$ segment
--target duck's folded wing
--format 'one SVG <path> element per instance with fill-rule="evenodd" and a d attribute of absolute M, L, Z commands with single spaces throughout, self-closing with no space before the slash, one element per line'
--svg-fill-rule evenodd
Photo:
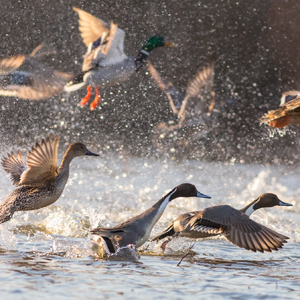
<path fill-rule="evenodd" d="M 229 206 L 225 205 L 224 206 L 214 207 L 206 209 L 199 214 L 195 223 L 191 225 L 191 230 L 195 230 L 208 233 L 222 233 L 229 242 L 242 248 L 256 252 L 257 251 L 263 252 L 266 251 L 270 252 L 282 248 L 283 244 L 287 242 L 288 237 L 278 233 L 250 219 L 248 216 Z"/>
<path fill-rule="evenodd" d="M 29 153 L 27 159 L 27 163 L 28 169 L 21 175 L 21 179 L 19 185 L 25 185 L 38 187 L 39 186 L 53 183 L 57 174 L 57 158 L 59 142 L 59 137 L 54 135 L 52 139 L 48 136 L 47 136 L 46 140 L 42 139 L 41 144 L 36 143 L 36 144 Z"/>
<path fill-rule="evenodd" d="M 110 31 L 110 30 L 107 24 L 107 23 L 82 10 L 78 8 L 74 7 L 73 6 L 73 10 L 77 12 L 79 16 L 79 29 L 81 33 L 81 36 L 85 45 L 89 47 L 90 43 L 94 42 L 103 36 L 104 33 L 107 37 Z"/>
<path fill-rule="evenodd" d="M 8 153 L 7 152 L 7 157 L 3 157 L 1 163 L 3 167 L 4 171 L 10 174 L 10 178 L 12 182 L 15 186 L 19 184 L 22 173 L 26 170 L 26 166 L 24 164 L 21 151 L 17 151 L 15 156 L 14 152 Z"/>

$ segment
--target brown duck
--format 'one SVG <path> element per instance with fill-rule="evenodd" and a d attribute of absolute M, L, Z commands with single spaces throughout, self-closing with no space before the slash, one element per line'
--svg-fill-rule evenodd
<path fill-rule="evenodd" d="M 282 94 L 280 107 L 278 109 L 270 111 L 260 118 L 260 122 L 267 123 L 271 127 L 277 128 L 281 128 L 290 125 L 300 125 L 300 91 L 289 91 Z"/>
<path fill-rule="evenodd" d="M 181 215 L 175 220 L 159 235 L 152 240 L 157 241 L 169 236 L 169 239 L 163 243 L 161 247 L 164 250 L 168 242 L 176 236 L 191 238 L 204 238 L 219 235 L 224 235 L 227 240 L 233 244 L 251 251 L 269 252 L 282 248 L 283 244 L 287 242 L 288 237 L 278 233 L 273 230 L 250 219 L 249 216 L 256 210 L 264 207 L 283 206 L 292 206 L 291 204 L 285 203 L 278 198 L 275 194 L 265 193 L 259 197 L 242 209 L 238 210 L 228 205 L 215 206 L 207 208 L 202 211 L 197 211 L 188 213 Z"/>
<path fill-rule="evenodd" d="M 67 150 L 62 160 L 60 167 L 57 167 L 57 158 L 59 143 L 59 137 L 54 135 L 52 139 L 48 136 L 46 140 L 42 139 L 41 143 L 34 146 L 27 156 L 27 169 L 23 161 L 21 152 L 17 151 L 16 155 L 12 152 L 2 159 L 2 165 L 5 171 L 11 175 L 10 178 L 13 184 L 20 187 L 11 192 L 0 207 L 0 223 L 10 220 L 16 211 L 22 211 L 35 210 L 53 204 L 61 195 L 67 182 L 69 175 L 69 165 L 74 157 L 85 155 L 96 156 L 100 156 L 89 151 L 84 144 L 80 143 L 71 144 Z"/>

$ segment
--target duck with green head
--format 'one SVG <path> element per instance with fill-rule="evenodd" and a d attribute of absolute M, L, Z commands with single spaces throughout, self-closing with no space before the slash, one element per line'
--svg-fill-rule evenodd
<path fill-rule="evenodd" d="M 88 48 L 87 52 L 85 55 L 82 70 L 76 77 L 65 86 L 65 91 L 72 92 L 87 86 L 87 95 L 82 99 L 81 106 L 83 106 L 90 100 L 92 93 L 92 86 L 95 90 L 96 96 L 90 106 L 90 110 L 94 110 L 100 102 L 101 98 L 99 88 L 104 89 L 127 80 L 145 64 L 151 51 L 158 47 L 169 46 L 173 46 L 171 42 L 166 42 L 164 37 L 157 35 L 150 38 L 144 45 L 136 57 L 128 56 L 124 53 L 124 44 L 125 32 L 119 28 L 112 22 L 110 25 L 86 12 L 77 8 L 73 8 L 79 15 L 79 29 L 84 42 Z"/>

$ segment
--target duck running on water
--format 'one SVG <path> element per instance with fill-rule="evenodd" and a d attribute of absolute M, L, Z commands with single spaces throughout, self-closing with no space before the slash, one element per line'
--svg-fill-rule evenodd
<path fill-rule="evenodd" d="M 167 243 L 177 236 L 197 239 L 198 238 L 204 238 L 219 235 L 224 235 L 227 240 L 233 244 L 251 251 L 270 252 L 282 248 L 284 242 L 285 244 L 289 238 L 250 219 L 250 216 L 255 210 L 266 207 L 281 206 L 292 206 L 292 204 L 286 203 L 280 200 L 275 194 L 269 193 L 265 193 L 246 206 L 242 209 L 238 210 L 228 205 L 215 206 L 207 208 L 202 211 L 198 211 L 182 214 L 175 220 L 159 235 L 152 240 L 158 241 L 166 237 L 170 237 L 160 247 L 165 250 Z"/>
<path fill-rule="evenodd" d="M 167 46 L 175 46 L 171 43 L 165 41 L 164 37 L 160 36 L 154 36 L 149 39 L 136 57 L 128 56 L 124 53 L 124 44 L 125 32 L 112 22 L 110 26 L 103 21 L 80 9 L 73 7 L 79 16 L 79 28 L 83 41 L 88 48 L 87 52 L 84 57 L 82 72 L 75 76 L 74 79 L 67 84 L 64 89 L 67 92 L 72 92 L 87 86 L 87 95 L 81 100 L 81 106 L 83 106 L 90 100 L 92 93 L 92 85 L 95 89 L 96 97 L 90 106 L 90 110 L 94 110 L 100 102 L 101 98 L 99 87 L 103 89 L 128 80 L 130 76 L 139 70 L 142 66 L 146 64 L 147 59 L 151 51 L 158 47 Z"/>
<path fill-rule="evenodd" d="M 96 242 L 99 246 L 98 253 L 99 257 L 106 258 L 115 254 L 121 248 L 130 245 L 134 245 L 137 249 L 147 241 L 154 226 L 160 218 L 168 204 L 173 200 L 179 197 L 189 197 L 212 198 L 199 192 L 193 184 L 185 183 L 176 187 L 164 196 L 150 208 L 144 212 L 118 225 L 111 228 L 107 228 L 99 227 L 91 230 L 91 234 L 97 235 Z"/>
<path fill-rule="evenodd" d="M 52 204 L 61 196 L 69 176 L 69 166 L 74 157 L 85 155 L 94 156 L 100 156 L 89 151 L 83 143 L 74 143 L 69 146 L 62 160 L 60 167 L 57 167 L 57 158 L 59 143 L 59 137 L 54 135 L 52 139 L 48 136 L 46 140 L 42 139 L 41 143 L 34 146 L 27 156 L 27 169 L 23 161 L 21 151 L 17 151 L 16 155 L 12 152 L 7 154 L 7 157 L 3 157 L 1 163 L 5 171 L 11 175 L 10 178 L 13 184 L 20 187 L 13 191 L 0 206 L 0 224 L 10 220 L 16 211 L 23 211 L 34 210 L 42 208 Z"/>

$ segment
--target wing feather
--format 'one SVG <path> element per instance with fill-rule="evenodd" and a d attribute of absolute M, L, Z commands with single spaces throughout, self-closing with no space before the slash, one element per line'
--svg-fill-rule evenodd
<path fill-rule="evenodd" d="M 21 151 L 17 151 L 15 156 L 14 152 L 8 153 L 7 152 L 7 157 L 3 157 L 1 163 L 4 169 L 4 171 L 10 174 L 10 178 L 13 184 L 14 185 L 18 185 L 20 181 L 21 174 L 26 170 L 26 166 L 24 164 Z"/>
<path fill-rule="evenodd" d="M 42 139 L 41 144 L 37 143 L 36 144 L 29 153 L 27 159 L 27 163 L 28 169 L 21 175 L 21 179 L 19 185 L 39 186 L 48 183 L 53 183 L 57 174 L 57 158 L 59 142 L 59 137 L 53 135 L 52 141 L 48 135 L 46 140 Z"/>

